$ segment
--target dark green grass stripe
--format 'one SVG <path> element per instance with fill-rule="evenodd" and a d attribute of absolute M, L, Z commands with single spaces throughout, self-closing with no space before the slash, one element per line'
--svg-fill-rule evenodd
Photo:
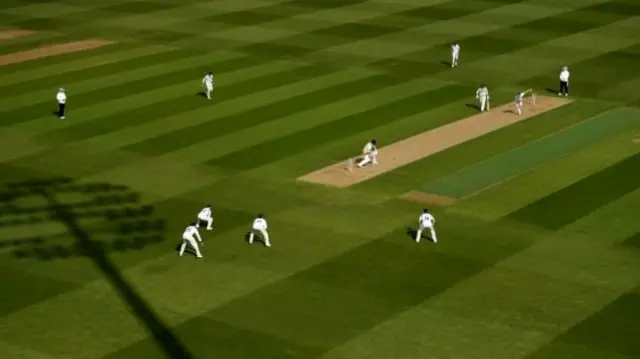
<path fill-rule="evenodd" d="M 296 96 L 264 106 L 256 108 L 199 125 L 190 127 L 129 146 L 124 149 L 148 155 L 157 155 L 166 153 L 203 141 L 233 133 L 260 124 L 279 119 L 290 114 L 315 108 L 346 98 L 358 96 L 364 92 L 372 91 L 400 83 L 400 80 L 394 79 L 384 75 L 378 75 L 352 81 L 320 90 Z"/>
<path fill-rule="evenodd" d="M 626 239 L 625 239 L 623 243 L 628 246 L 630 246 L 640 250 L 640 232 L 638 232 L 633 235 Z"/>
<path fill-rule="evenodd" d="M 638 7 L 634 5 L 627 6 L 619 3 L 606 2 L 539 19 L 475 36 L 467 37 L 459 41 L 461 48 L 488 57 L 517 51 L 536 44 L 549 41 L 557 38 L 603 26 L 613 22 L 630 18 L 638 14 Z M 448 44 L 438 46 L 413 52 L 396 57 L 375 62 L 370 65 L 376 68 L 383 69 L 389 72 L 412 73 L 421 69 L 424 65 L 422 58 L 426 58 L 436 50 L 446 54 L 448 50 Z M 527 35 L 514 40 L 512 33 L 523 30 Z M 601 12 L 612 14 L 606 18 L 594 16 L 592 14 Z M 440 65 L 435 72 L 449 71 Z M 618 11 L 621 9 L 627 9 L 627 11 Z M 547 79 L 545 84 L 549 84 Z"/>
<path fill-rule="evenodd" d="M 39 276 L 25 271 L 4 266 L 0 267 L 0 290 L 3 294 L 0 298 L 0 316 L 6 315 L 55 296 L 76 289 L 77 285 Z"/>
<path fill-rule="evenodd" d="M 570 67 L 572 72 L 582 75 L 572 77 L 570 85 L 570 93 L 582 96 L 595 97 L 599 97 L 600 93 L 621 83 L 639 77 L 640 73 L 637 70 L 638 63 L 640 63 L 640 44 L 635 44 L 624 48 L 602 54 L 576 63 L 572 63 Z M 548 75 L 540 75 L 521 81 L 522 84 L 529 87 L 543 87 L 549 84 L 549 79 Z M 628 99 L 636 99 L 638 94 L 632 93 L 628 93 Z"/>
<path fill-rule="evenodd" d="M 640 188 L 640 154 L 636 154 L 572 185 L 541 199 L 506 216 L 507 219 L 525 222 L 547 229 L 556 230 L 561 228 L 635 190 Z"/>
<path fill-rule="evenodd" d="M 47 134 L 46 137 L 65 141 L 75 141 L 111 132 L 120 130 L 124 127 L 138 125 L 163 118 L 170 114 L 180 113 L 203 106 L 202 98 L 189 94 L 181 97 L 145 106 L 138 107 L 122 113 L 101 118 L 97 121 L 83 123 Z M 309 65 L 281 72 L 267 75 L 252 79 L 248 81 L 225 86 L 223 90 L 214 93 L 216 103 L 231 100 L 295 82 L 330 73 L 333 71 L 326 66 L 320 65 Z"/>
<path fill-rule="evenodd" d="M 203 21 L 219 23 L 236 26 L 255 26 L 265 23 L 302 15 L 322 10 L 335 9 L 367 2 L 368 0 L 321 1 L 297 0 L 293 0 L 254 8 L 247 10 L 243 10 L 218 14 L 200 19 Z"/>
<path fill-rule="evenodd" d="M 50 87 L 55 88 L 61 85 L 67 86 L 73 83 L 103 76 L 113 75 L 122 71 L 129 71 L 140 68 L 157 65 L 164 62 L 168 62 L 202 54 L 201 52 L 178 49 L 162 52 L 123 60 L 116 62 L 104 64 L 93 67 L 67 72 L 60 74 L 52 73 L 48 76 L 33 80 L 5 86 L 0 86 L 0 96 L 13 96 L 33 91 L 34 89 Z"/>
<path fill-rule="evenodd" d="M 618 116 L 610 112 L 602 114 L 591 119 L 536 141 L 528 143 L 505 153 L 436 180 L 421 188 L 424 192 L 457 198 L 464 197 L 523 172 L 530 170 L 555 158 L 584 147 L 610 136 L 620 133 L 640 124 L 640 118 L 636 117 L 637 113 L 625 114 Z"/>
<path fill-rule="evenodd" d="M 151 88 L 157 88 L 160 86 L 169 86 L 174 84 L 183 82 L 187 79 L 193 79 L 198 82 L 202 74 L 213 69 L 220 72 L 229 72 L 240 69 L 257 65 L 262 63 L 262 59 L 255 57 L 247 56 L 244 57 L 214 62 L 210 65 L 204 65 L 149 77 L 143 79 L 130 82 L 75 95 L 70 91 L 68 105 L 69 111 L 73 111 L 73 108 L 88 104 L 117 99 L 126 96 L 131 93 L 141 93 L 146 91 Z M 0 112 L 0 115 L 3 119 L 1 124 L 6 126 L 30 120 L 44 116 L 51 112 L 51 98 L 45 101 L 26 107 L 8 111 Z"/>
<path fill-rule="evenodd" d="M 395 121 L 445 105 L 463 97 L 469 93 L 469 88 L 461 85 L 450 85 L 444 87 L 424 92 L 381 106 L 306 130 L 282 137 L 212 160 L 207 164 L 238 170 L 246 170 L 285 158 L 293 153 L 300 153 L 346 137 L 358 132 L 369 130 Z"/>
<path fill-rule="evenodd" d="M 430 20 L 435 21 L 450 20 L 455 18 L 469 15 L 479 10 L 478 6 L 473 6 L 466 0 L 455 0 L 441 4 L 429 5 L 395 13 L 382 15 L 361 21 L 340 24 L 332 27 L 324 28 L 296 35 L 275 41 L 256 43 L 242 47 L 239 50 L 262 55 L 300 56 L 342 45 L 359 40 L 371 39 L 385 35 L 388 35 L 425 25 Z M 505 5 L 504 3 L 496 2 L 484 3 L 481 9 L 485 11 Z M 422 21 L 397 21 L 400 16 L 408 19 L 418 18 Z M 453 5 L 460 5 L 454 10 Z M 313 42 L 314 37 L 319 40 Z M 320 42 L 319 37 L 323 37 Z"/>
<path fill-rule="evenodd" d="M 509 246 L 502 246 L 486 241 L 490 236 L 475 238 L 468 234 L 457 236 L 458 245 L 476 254 L 467 258 L 442 250 L 418 250 L 402 228 L 381 239 L 370 242 L 294 275 L 234 300 L 227 304 L 177 326 L 176 331 L 188 337 L 190 333 L 207 333 L 208 340 L 219 344 L 214 348 L 201 345 L 190 346 L 197 357 L 211 357 L 213 353 L 231 353 L 234 358 L 255 358 L 255 353 L 239 351 L 237 342 L 256 342 L 262 358 L 296 358 L 313 359 L 370 330 L 409 309 L 419 305 L 525 248 L 528 245 L 510 235 L 505 237 L 513 241 Z M 133 358 L 152 343 L 145 340 L 114 354 L 112 358 Z M 281 346 L 289 342 L 297 343 L 287 355 L 283 355 Z M 226 331 L 227 325 L 241 330 Z"/>
<path fill-rule="evenodd" d="M 571 357 L 612 358 L 640 358 L 640 343 L 637 339 L 638 319 L 640 315 L 640 295 L 633 292 L 627 292 L 588 318 L 576 324 L 564 333 L 526 357 L 528 359 L 565 358 Z M 570 353 L 572 349 L 576 351 Z"/>
<path fill-rule="evenodd" d="M 97 48 L 90 51 L 85 51 L 56 55 L 55 58 L 56 62 L 62 62 L 94 57 L 104 54 L 131 49 L 138 47 L 140 47 L 140 44 L 128 43 L 117 43 Z M 0 66 L 0 75 L 4 73 L 12 73 L 18 71 L 22 71 L 40 67 L 41 66 L 46 66 L 51 65 L 52 61 L 51 57 L 47 58 L 43 58 L 2 66 Z"/>
<path fill-rule="evenodd" d="M 26 38 L 22 41 L 16 42 L 9 44 L 2 44 L 0 41 L 0 55 L 6 55 L 51 45 L 71 42 L 76 41 L 86 40 L 87 36 L 64 34 L 63 34 L 44 37 Z"/>
<path fill-rule="evenodd" d="M 168 2 L 164 1 L 132 1 L 122 0 L 115 3 L 104 6 L 100 6 L 98 10 L 122 14 L 147 14 L 159 11 L 168 10 L 183 6 L 183 1 L 177 1 Z"/>

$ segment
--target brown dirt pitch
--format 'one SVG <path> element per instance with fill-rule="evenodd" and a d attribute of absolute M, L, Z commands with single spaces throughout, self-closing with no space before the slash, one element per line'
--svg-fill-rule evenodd
<path fill-rule="evenodd" d="M 108 40 L 94 39 L 88 39 L 90 40 L 77 41 L 73 42 L 50 45 L 0 56 L 0 66 L 2 66 L 42 58 L 81 51 L 85 51 L 101 47 L 107 45 L 114 43 Z"/>
<path fill-rule="evenodd" d="M 447 149 L 505 127 L 559 107 L 570 102 L 567 98 L 544 96 L 537 96 L 535 106 L 525 103 L 523 114 L 519 116 L 515 112 L 515 105 L 511 103 L 469 117 L 411 137 L 378 149 L 378 164 L 359 168 L 354 164 L 353 170 L 349 171 L 347 167 L 348 159 L 297 178 L 302 181 L 344 188 L 394 170 L 400 167 L 416 161 L 433 154 Z M 378 141 L 384 141 L 384 137 L 378 137 Z"/>
<path fill-rule="evenodd" d="M 25 36 L 34 33 L 34 31 L 26 30 L 22 30 L 17 29 L 13 30 L 0 30 L 0 40 L 9 40 L 15 38 Z"/>

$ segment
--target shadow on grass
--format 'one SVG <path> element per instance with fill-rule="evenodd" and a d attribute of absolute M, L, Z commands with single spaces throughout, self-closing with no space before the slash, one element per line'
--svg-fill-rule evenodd
<path fill-rule="evenodd" d="M 415 239 L 417 235 L 417 230 L 416 230 L 412 228 L 407 228 L 406 230 L 406 234 L 411 237 L 412 241 L 415 241 Z M 424 235 L 424 232 L 421 236 L 421 240 L 424 239 L 426 239 L 432 242 L 433 242 L 433 239 Z"/>
<path fill-rule="evenodd" d="M 74 256 L 84 256 L 91 259 L 138 320 L 143 323 L 168 358 L 193 358 L 193 356 L 174 334 L 155 314 L 142 298 L 123 277 L 117 267 L 110 261 L 108 253 L 118 251 L 139 250 L 150 244 L 164 241 L 162 233 L 165 225 L 164 220 L 152 218 L 153 207 L 139 205 L 139 196 L 126 187 L 102 183 L 78 184 L 67 178 L 56 178 L 48 180 L 38 180 L 7 184 L 0 192 L 0 227 L 25 225 L 53 221 L 63 224 L 74 239 L 74 243 L 69 245 L 49 244 L 52 239 L 47 237 L 19 238 L 2 243 L 2 247 L 12 247 L 13 254 L 19 257 L 33 257 L 44 260 L 64 259 Z M 80 221 L 91 220 L 91 225 L 82 225 Z M 108 238 L 104 240 L 97 240 L 92 237 Z M 41 205 L 30 205 L 37 202 L 45 203 Z"/>

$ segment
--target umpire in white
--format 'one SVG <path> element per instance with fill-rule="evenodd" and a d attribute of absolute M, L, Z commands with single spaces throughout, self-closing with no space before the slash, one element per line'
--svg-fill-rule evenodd
<path fill-rule="evenodd" d="M 60 119 L 65 119 L 65 113 L 66 101 L 67 97 L 64 88 L 60 88 L 56 96 L 56 98 L 58 106 L 58 115 Z"/>
<path fill-rule="evenodd" d="M 564 66 L 561 71 L 559 76 L 560 84 L 560 92 L 557 94 L 560 95 L 568 96 L 569 90 L 569 79 L 570 75 L 569 70 L 567 66 Z"/>

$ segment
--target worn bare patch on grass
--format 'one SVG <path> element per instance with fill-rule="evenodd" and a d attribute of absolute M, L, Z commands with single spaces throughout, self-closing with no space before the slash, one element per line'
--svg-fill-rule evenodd
<path fill-rule="evenodd" d="M 455 198 L 433 194 L 417 191 L 412 191 L 400 196 L 400 198 L 414 202 L 425 204 L 432 204 L 442 206 L 448 206 L 453 204 L 457 202 L 457 199 Z"/>
<path fill-rule="evenodd" d="M 94 49 L 114 43 L 112 41 L 97 39 L 91 39 L 87 40 L 66 43 L 50 45 L 0 56 L 0 66 L 8 65 L 36 59 L 54 56 L 64 54 Z"/>
<path fill-rule="evenodd" d="M 15 29 L 13 30 L 0 30 L 0 40 L 9 40 L 15 38 L 25 36 L 34 33 L 34 31 L 26 30 Z"/>
<path fill-rule="evenodd" d="M 298 180 L 342 188 L 350 186 L 375 177 L 447 149 L 505 127 L 557 108 L 570 102 L 570 100 L 560 97 L 538 96 L 535 106 L 525 106 L 522 116 L 516 115 L 514 104 L 507 104 L 440 127 L 408 138 L 379 149 L 378 164 L 360 168 L 356 166 L 350 172 L 347 167 L 348 159 L 313 172 L 298 178 Z M 376 137 L 381 142 L 385 141 L 383 136 Z"/>

